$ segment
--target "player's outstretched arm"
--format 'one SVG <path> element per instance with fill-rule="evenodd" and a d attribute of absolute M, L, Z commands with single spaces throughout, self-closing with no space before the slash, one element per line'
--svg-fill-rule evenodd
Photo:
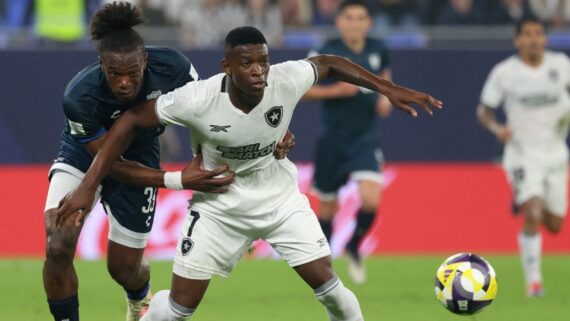
<path fill-rule="evenodd" d="M 323 79 L 329 77 L 373 90 L 378 92 L 386 96 L 391 101 L 393 105 L 405 111 L 414 117 L 418 116 L 416 110 L 409 105 L 416 104 L 420 106 L 429 114 L 433 114 L 431 107 L 439 109 L 443 108 L 443 103 L 439 100 L 427 94 L 410 89 L 405 87 L 399 86 L 388 80 L 385 80 L 371 73 L 362 67 L 345 58 L 332 55 L 319 55 L 308 58 L 306 58 L 316 66 L 319 79 Z"/>

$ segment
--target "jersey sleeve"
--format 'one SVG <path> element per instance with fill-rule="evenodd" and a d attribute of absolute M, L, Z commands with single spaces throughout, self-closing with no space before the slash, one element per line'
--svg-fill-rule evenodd
<path fill-rule="evenodd" d="M 98 122 L 94 115 L 92 113 L 92 109 L 96 106 L 87 106 L 87 103 L 78 101 L 64 95 L 63 104 L 63 109 L 70 135 L 84 145 L 85 144 L 98 138 L 105 134 L 106 130 L 102 124 Z"/>
<path fill-rule="evenodd" d="M 299 97 L 303 96 L 309 88 L 315 84 L 318 80 L 318 76 L 316 67 L 313 63 L 308 60 L 298 60 L 296 61 L 290 61 L 280 64 L 279 67 L 281 69 L 280 75 L 289 79 L 294 83 L 296 90 L 296 96 Z"/>
<path fill-rule="evenodd" d="M 183 86 L 163 95 L 159 96 L 156 102 L 155 107 L 156 114 L 159 120 L 162 125 L 177 125 L 185 127 L 193 120 L 193 107 L 198 99 L 197 95 L 198 91 L 196 87 L 198 82 L 191 81 L 187 83 Z"/>
<path fill-rule="evenodd" d="M 501 84 L 500 77 L 501 79 L 501 73 L 499 68 L 495 67 L 490 73 L 483 87 L 480 99 L 481 104 L 487 107 L 494 108 L 494 109 L 498 108 L 503 101 L 504 97 L 504 90 Z"/>
<path fill-rule="evenodd" d="M 562 66 L 561 71 L 562 69 L 565 74 L 567 80 L 566 87 L 570 89 L 570 59 L 566 54 L 562 53 L 561 54 Z"/>

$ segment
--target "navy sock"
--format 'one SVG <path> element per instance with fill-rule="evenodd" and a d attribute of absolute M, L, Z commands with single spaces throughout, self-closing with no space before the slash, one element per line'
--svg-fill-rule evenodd
<path fill-rule="evenodd" d="M 60 300 L 52 300 L 48 299 L 49 308 L 51 313 L 53 316 L 55 321 L 61 321 L 65 320 L 72 321 L 79 321 L 79 308 L 78 295 L 76 294 L 68 298 Z"/>
<path fill-rule="evenodd" d="M 150 289 L 150 280 L 148 280 L 143 287 L 137 290 L 133 291 L 129 291 L 125 289 L 128 299 L 135 301 L 139 301 L 145 298 L 147 295 Z"/>
<path fill-rule="evenodd" d="M 332 222 L 330 221 L 319 220 L 319 222 L 323 231 L 324 234 L 327 239 L 327 240 L 329 243 L 332 235 Z"/>
<path fill-rule="evenodd" d="M 347 250 L 358 259 L 360 258 L 358 251 L 358 248 L 362 240 L 366 233 L 369 229 L 374 221 L 375 213 L 371 212 L 366 212 L 361 209 L 357 214 L 356 221 L 357 219 L 356 227 L 352 237 L 347 244 Z"/>

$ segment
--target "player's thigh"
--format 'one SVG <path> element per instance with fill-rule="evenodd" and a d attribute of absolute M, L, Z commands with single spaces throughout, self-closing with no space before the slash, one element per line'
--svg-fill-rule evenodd
<path fill-rule="evenodd" d="M 135 249 L 145 249 L 152 226 L 155 212 L 158 189 L 153 187 L 135 187 L 111 181 L 104 184 L 102 194 L 102 201 L 104 209 L 107 214 L 109 222 L 109 240 L 123 246 Z"/>
<path fill-rule="evenodd" d="M 271 229 L 263 237 L 292 268 L 325 257 L 330 256 L 330 248 L 316 216 L 310 207 L 308 200 L 302 194 L 294 197 L 288 202 L 281 206 L 276 215 L 276 220 Z"/>
<path fill-rule="evenodd" d="M 75 174 L 60 170 L 55 170 L 50 175 L 50 180 L 44 213 L 44 221 L 46 232 L 48 256 L 52 255 L 54 251 L 65 251 L 74 250 L 82 228 L 83 223 L 79 226 L 75 226 L 73 219 L 69 219 L 65 221 L 62 227 L 56 227 L 55 223 L 57 215 L 57 206 L 62 198 L 78 186 L 82 178 Z M 94 205 L 99 198 L 99 189 L 97 190 L 93 204 Z"/>
<path fill-rule="evenodd" d="M 123 245 L 110 240 L 109 239 L 107 251 L 107 265 L 108 269 L 112 275 L 116 275 L 120 277 L 126 277 L 127 279 L 130 277 L 135 277 L 135 273 L 140 266 L 144 256 L 144 248 L 134 248 Z M 128 273 L 130 275 L 125 276 L 124 273 Z"/>
<path fill-rule="evenodd" d="M 514 152 L 509 152 L 509 149 L 506 149 L 503 164 L 504 169 L 511 187 L 514 203 L 520 206 L 531 199 L 537 197 L 543 199 L 545 194 L 545 171 L 542 166 L 528 159 L 522 154 Z"/>
<path fill-rule="evenodd" d="M 343 151 L 342 146 L 331 137 L 326 136 L 320 138 L 317 147 L 315 158 L 315 171 L 313 181 L 313 186 L 319 197 L 320 201 L 331 201 L 336 200 L 338 190 L 348 182 L 349 172 L 346 166 L 347 162 L 347 156 Z"/>
<path fill-rule="evenodd" d="M 213 275 L 217 275 L 227 277 L 237 263 L 250 247 L 253 241 L 253 239 L 241 232 L 225 220 L 220 220 L 216 215 L 212 215 L 201 211 L 191 209 L 181 227 L 177 244 L 173 270 L 174 274 L 186 279 L 201 280 L 209 280 Z"/>
<path fill-rule="evenodd" d="M 360 198 L 361 196 L 362 207 L 366 210 L 375 212 L 378 207 L 380 203 L 381 198 L 382 186 L 380 182 L 376 180 L 363 179 L 358 182 L 359 188 Z"/>

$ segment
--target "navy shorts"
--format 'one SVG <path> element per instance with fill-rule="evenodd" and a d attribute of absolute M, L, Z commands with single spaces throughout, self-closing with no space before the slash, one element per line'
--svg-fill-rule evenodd
<path fill-rule="evenodd" d="M 322 136 L 318 141 L 316 155 L 314 181 L 314 187 L 320 192 L 324 194 L 336 193 L 341 187 L 347 183 L 352 173 L 359 172 L 371 172 L 379 174 L 384 161 L 383 155 L 379 145 L 378 133 L 361 136 L 357 139 L 344 142 L 339 139 L 326 135 Z"/>

